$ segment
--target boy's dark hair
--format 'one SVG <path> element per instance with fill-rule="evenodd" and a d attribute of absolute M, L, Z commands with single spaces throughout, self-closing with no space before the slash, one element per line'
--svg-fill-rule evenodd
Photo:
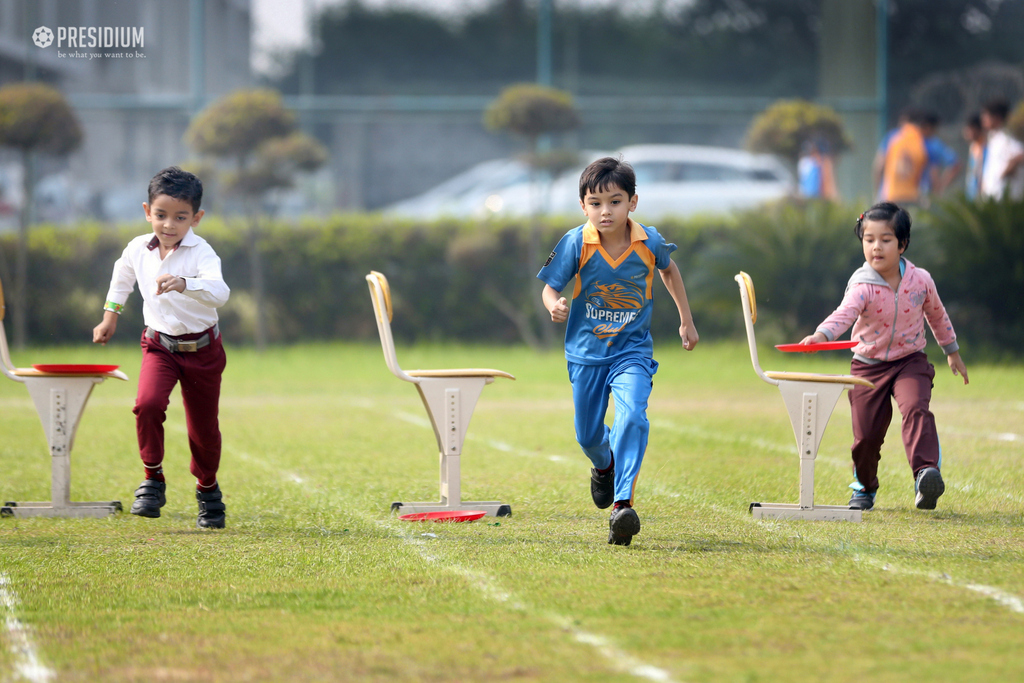
<path fill-rule="evenodd" d="M 148 200 L 151 206 L 154 199 L 160 195 L 166 195 L 179 200 L 190 202 L 194 214 L 200 209 L 203 192 L 203 186 L 201 180 L 195 175 L 176 166 L 171 166 L 158 172 L 151 180 L 148 189 Z"/>
<path fill-rule="evenodd" d="M 899 119 L 917 125 L 921 124 L 924 116 L 924 112 L 921 108 L 913 106 L 909 106 L 901 110 Z"/>
<path fill-rule="evenodd" d="M 980 115 L 981 114 L 977 112 L 973 112 L 975 113 L 970 114 L 966 120 L 966 126 L 976 130 L 981 130 L 982 126 Z"/>
<path fill-rule="evenodd" d="M 604 157 L 590 164 L 581 175 L 579 185 L 579 191 L 580 199 L 583 200 L 588 192 L 601 192 L 606 190 L 609 186 L 616 185 L 626 192 L 630 199 L 635 195 L 636 179 L 635 173 L 631 165 L 620 158 Z"/>
<path fill-rule="evenodd" d="M 983 106 L 983 111 L 984 111 L 1002 121 L 1006 120 L 1009 114 L 1010 108 L 1009 102 L 1005 99 L 1001 98 L 997 98 L 986 102 Z"/>
<path fill-rule="evenodd" d="M 867 211 L 861 214 L 856 222 L 854 231 L 858 239 L 863 240 L 863 223 L 867 220 L 889 223 L 893 230 L 900 248 L 906 249 L 909 245 L 912 220 L 908 212 L 893 202 L 881 202 L 874 205 Z"/>

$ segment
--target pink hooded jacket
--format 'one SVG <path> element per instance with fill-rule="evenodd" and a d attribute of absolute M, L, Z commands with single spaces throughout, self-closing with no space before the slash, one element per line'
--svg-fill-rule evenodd
<path fill-rule="evenodd" d="M 835 311 L 818 326 L 817 330 L 832 342 L 853 325 L 852 340 L 859 342 L 854 349 L 854 359 L 871 364 L 896 360 L 923 349 L 926 344 L 924 325 L 925 318 L 945 355 L 958 351 L 955 332 L 937 292 L 933 279 L 927 271 L 917 268 L 905 258 L 901 258 L 902 279 L 896 292 L 867 262 L 854 273 L 849 280 L 843 301 Z"/>

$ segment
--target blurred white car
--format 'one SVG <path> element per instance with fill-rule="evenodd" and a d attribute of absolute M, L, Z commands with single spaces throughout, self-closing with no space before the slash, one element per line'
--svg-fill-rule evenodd
<path fill-rule="evenodd" d="M 759 155 L 736 149 L 716 147 L 683 145 L 638 145 L 621 148 L 618 152 L 634 167 L 637 178 L 638 207 L 635 214 L 639 220 L 657 220 L 666 216 L 688 216 L 698 214 L 718 214 L 755 207 L 766 202 L 780 199 L 795 193 L 794 177 L 782 161 L 772 155 Z"/>
<path fill-rule="evenodd" d="M 463 217 L 471 215 L 474 209 L 483 206 L 487 197 L 505 187 L 529 182 L 530 173 L 526 164 L 517 159 L 496 159 L 480 163 L 425 192 L 389 205 L 382 209 L 384 214 L 414 218 L 431 219 L 444 216 Z"/>
<path fill-rule="evenodd" d="M 598 150 L 584 150 L 579 153 L 579 163 L 552 180 L 539 173 L 533 174 L 525 162 L 519 159 L 497 159 L 481 163 L 421 194 L 386 206 L 381 210 L 388 215 L 430 219 L 444 216 L 481 218 L 510 215 L 525 216 L 535 212 L 560 214 L 580 210 L 577 199 L 567 203 L 564 198 L 578 195 L 578 180 L 582 171 L 589 163 L 611 153 Z M 551 204 L 557 197 L 559 204 Z"/>
<path fill-rule="evenodd" d="M 385 208 L 385 213 L 433 219 L 443 215 L 478 218 L 505 216 L 526 216 L 536 213 L 551 215 L 582 216 L 578 192 L 579 176 L 587 164 L 603 156 L 620 156 L 636 170 L 639 200 L 636 215 L 639 220 L 653 222 L 667 216 L 688 216 L 696 214 L 718 214 L 753 207 L 794 193 L 794 177 L 781 161 L 771 155 L 757 155 L 731 148 L 682 145 L 637 145 L 610 152 L 591 150 L 581 152 L 579 165 L 552 179 L 532 177 L 524 162 L 512 159 L 484 162 L 419 196 L 402 201 Z"/>

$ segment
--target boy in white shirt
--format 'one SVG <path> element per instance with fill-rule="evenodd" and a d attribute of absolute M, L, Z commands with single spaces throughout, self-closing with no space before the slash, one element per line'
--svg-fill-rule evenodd
<path fill-rule="evenodd" d="M 102 322 L 93 329 L 93 342 L 105 344 L 116 331 L 118 317 L 137 281 L 143 301 L 145 328 L 141 341 L 143 353 L 135 413 L 138 442 L 146 477 L 136 491 L 131 513 L 145 517 L 158 518 L 165 501 L 166 484 L 162 468 L 164 453 L 163 425 L 171 391 L 180 379 L 192 459 L 190 469 L 197 480 L 196 496 L 199 509 L 197 524 L 200 528 L 224 528 L 226 511 L 216 477 L 222 452 L 218 415 L 221 378 L 226 362 L 218 325 L 217 308 L 227 302 L 230 292 L 222 276 L 220 259 L 208 243 L 193 232 L 205 213 L 200 208 L 203 190 L 200 178 L 177 167 L 169 167 L 159 172 L 150 182 L 144 212 L 154 231 L 131 240 L 114 266 Z"/>
<path fill-rule="evenodd" d="M 997 199 L 1008 198 L 1016 201 L 1024 198 L 1024 172 L 1020 168 L 1024 160 L 1024 145 L 1006 132 L 1004 127 L 1010 111 L 1009 103 L 1004 100 L 994 100 L 984 105 L 981 115 L 981 122 L 987 133 L 987 138 L 980 190 L 983 197 Z"/>

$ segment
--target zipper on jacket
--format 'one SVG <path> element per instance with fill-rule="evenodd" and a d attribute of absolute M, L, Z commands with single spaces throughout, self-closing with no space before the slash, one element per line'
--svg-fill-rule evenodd
<path fill-rule="evenodd" d="M 894 315 L 892 327 L 892 331 L 888 347 L 886 353 L 885 360 L 888 362 L 892 344 L 894 340 L 899 309 L 899 292 L 897 287 L 894 293 Z M 900 284 L 902 285 L 902 280 Z"/>

